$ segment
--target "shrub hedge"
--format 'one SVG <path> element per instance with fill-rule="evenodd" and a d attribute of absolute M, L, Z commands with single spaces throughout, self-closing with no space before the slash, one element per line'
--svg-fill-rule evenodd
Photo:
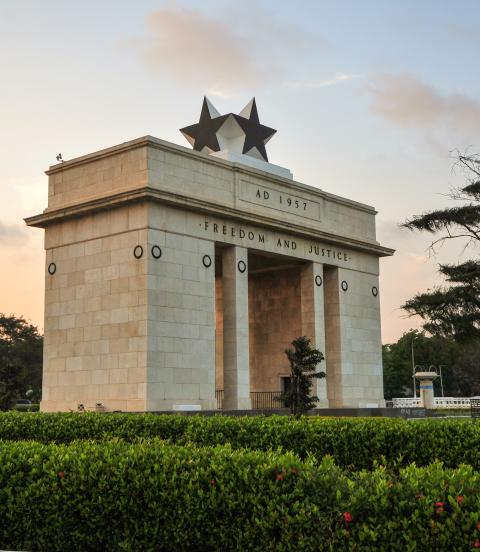
<path fill-rule="evenodd" d="M 253 550 L 276 551 L 376 550 L 387 551 L 466 551 L 480 543 L 480 475 L 468 465 L 449 470 L 436 463 L 424 468 L 412 466 L 393 474 L 383 468 L 349 473 L 335 466 L 327 456 L 317 465 L 310 461 L 303 462 L 290 453 L 236 450 L 226 446 L 208 447 L 178 446 L 152 439 L 137 443 L 80 441 L 62 445 L 33 442 L 0 442 L 0 548 L 5 549 L 47 551 L 166 551 Z"/>
<path fill-rule="evenodd" d="M 319 459 L 327 454 L 332 456 L 338 465 L 355 469 L 371 468 L 377 462 L 400 466 L 405 466 L 412 462 L 422 466 L 439 459 L 446 467 L 455 467 L 462 463 L 470 465 L 480 470 L 480 423 L 469 420 L 436 420 L 408 421 L 397 419 L 363 418 L 305 418 L 298 420 L 283 416 L 257 417 L 197 416 L 138 414 L 98 414 L 92 413 L 76 414 L 21 413 L 9 412 L 0 414 L 0 440 L 34 439 L 43 442 L 67 443 L 77 439 L 102 440 L 106 438 L 117 437 L 132 442 L 139 438 L 157 437 L 179 444 L 193 443 L 199 445 L 231 444 L 233 448 L 292 451 L 302 459 L 312 455 Z"/>

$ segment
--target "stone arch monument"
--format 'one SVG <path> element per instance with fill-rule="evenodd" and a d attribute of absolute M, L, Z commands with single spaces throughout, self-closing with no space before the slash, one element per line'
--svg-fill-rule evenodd
<path fill-rule="evenodd" d="M 275 131 L 261 124 L 254 99 L 240 114 L 220 115 L 205 98 L 199 123 L 181 130 L 194 150 L 147 136 L 49 167 L 48 207 L 41 214 L 25 219 L 28 225 L 45 229 L 46 268 L 44 373 L 42 411 L 64 411 L 101 404 L 107 411 L 156 411 L 186 408 L 209 410 L 217 408 L 216 391 L 224 390 L 224 409 L 251 409 L 251 392 L 279 391 L 289 370 L 283 351 L 294 338 L 306 334 L 325 355 L 326 379 L 318 381 L 317 393 L 320 407 L 371 407 L 384 405 L 383 391 L 379 297 L 379 258 L 394 252 L 376 242 L 374 208 L 295 181 L 289 170 L 269 163 L 264 145 Z"/>

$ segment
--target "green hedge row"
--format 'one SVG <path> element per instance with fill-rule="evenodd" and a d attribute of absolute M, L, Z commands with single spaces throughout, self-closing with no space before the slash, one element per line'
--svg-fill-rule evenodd
<path fill-rule="evenodd" d="M 327 457 L 319 465 L 301 461 L 290 453 L 233 450 L 229 447 L 182 447 L 154 439 L 133 444 L 117 441 L 103 443 L 84 441 L 61 445 L 32 442 L 0 442 L 0 549 L 47 551 L 164 551 L 253 550 L 276 551 L 370 550 L 393 551 L 464 551 L 480 544 L 480 474 L 467 465 L 449 470 L 436 463 L 424 468 L 412 466 L 393 474 L 382 468 L 349 473 L 336 467 Z"/>
<path fill-rule="evenodd" d="M 66 443 L 78 439 L 90 439 L 101 440 L 112 437 L 118 437 L 130 442 L 140 438 L 158 437 L 179 444 L 193 443 L 200 445 L 230 444 L 234 448 L 292 451 L 303 459 L 312 454 L 319 459 L 329 453 L 338 465 L 355 469 L 370 468 L 376 463 L 402 466 L 414 462 L 418 465 L 426 465 L 438 459 L 448 467 L 455 467 L 462 463 L 469 464 L 480 470 L 480 423 L 469 420 L 438 420 L 408 421 L 396 419 L 362 418 L 305 418 L 298 420 L 283 416 L 262 417 L 192 416 L 143 414 L 57 414 L 37 413 L 23 414 L 11 412 L 0 414 L 0 440 L 17 440 L 32 439 L 44 442 Z"/>

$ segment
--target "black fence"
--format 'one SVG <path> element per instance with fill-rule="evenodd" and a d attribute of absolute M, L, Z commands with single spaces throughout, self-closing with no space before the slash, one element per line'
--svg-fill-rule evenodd
<path fill-rule="evenodd" d="M 258 392 L 251 392 L 250 394 L 252 410 L 273 410 L 281 408 L 284 408 L 283 402 L 279 400 L 281 393 L 280 391 L 262 391 Z M 216 390 L 217 409 L 223 410 L 224 390 Z"/>
<path fill-rule="evenodd" d="M 215 393 L 216 397 L 217 409 L 219 410 L 223 409 L 224 390 L 216 390 Z"/>
<path fill-rule="evenodd" d="M 480 418 L 480 398 L 471 398 L 470 401 L 471 413 L 471 417 L 474 418 Z"/>

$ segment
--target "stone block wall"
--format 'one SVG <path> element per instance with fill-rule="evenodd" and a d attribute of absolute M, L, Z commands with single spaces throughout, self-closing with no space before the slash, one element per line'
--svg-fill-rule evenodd
<path fill-rule="evenodd" d="M 325 309 L 327 377 L 327 389 L 330 407 L 361 407 L 384 406 L 379 298 L 378 289 L 378 276 L 339 268 L 329 267 L 325 272 Z"/>
<path fill-rule="evenodd" d="M 136 147 L 125 151 L 121 150 L 110 155 L 100 156 L 85 156 L 88 162 L 78 162 L 72 166 L 66 167 L 62 170 L 52 172 L 49 177 L 49 188 L 48 209 L 54 209 L 79 202 L 112 195 L 147 185 L 148 172 L 147 167 L 147 147 Z"/>
<path fill-rule="evenodd" d="M 215 408 L 215 254 L 213 242 L 152 229 L 148 233 L 149 262 L 147 279 L 148 303 L 147 410 L 170 410 L 174 405 L 195 404 L 207 409 Z M 155 260 L 151 251 L 154 246 L 161 247 L 161 257 Z"/>
<path fill-rule="evenodd" d="M 146 242 L 147 230 L 140 228 L 146 224 L 146 208 L 130 206 L 108 212 L 101 212 L 89 217 L 90 225 L 85 224 L 87 219 L 67 221 L 46 230 L 46 278 L 44 372 L 42 410 L 76 410 L 79 403 L 90 409 L 99 401 L 109 410 L 145 410 L 145 398 L 147 339 L 147 256 L 136 259 L 133 253 L 136 246 Z M 126 220 L 126 228 L 112 235 L 108 231 L 116 218 Z M 81 237 L 81 241 L 74 241 L 71 236 Z M 80 231 L 77 235 L 72 229 L 72 225 Z M 103 227 L 106 235 L 101 236 Z"/>
<path fill-rule="evenodd" d="M 252 275 L 249 282 L 250 318 L 250 367 L 252 391 L 280 391 L 280 375 L 288 376 L 290 372 L 289 364 L 284 351 L 291 346 L 292 340 L 300 336 L 302 331 L 300 297 L 300 278 L 299 267 L 286 270 L 280 270 Z"/>

